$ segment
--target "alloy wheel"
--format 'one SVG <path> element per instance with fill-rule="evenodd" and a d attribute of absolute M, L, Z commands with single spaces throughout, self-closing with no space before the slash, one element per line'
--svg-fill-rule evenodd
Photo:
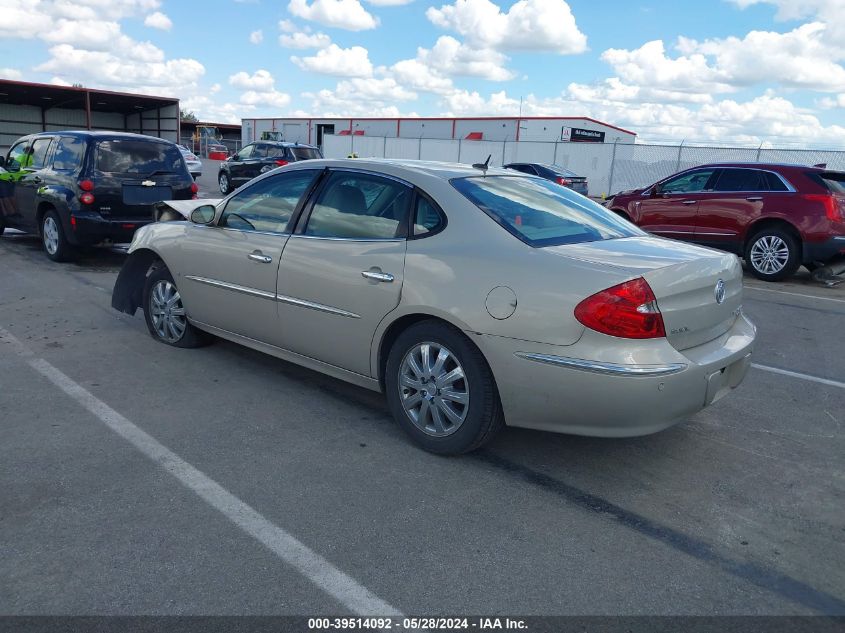
<path fill-rule="evenodd" d="M 457 357 L 443 345 L 432 342 L 423 342 L 416 345 L 406 353 L 400 364 L 398 386 L 402 405 L 406 414 L 413 424 L 429 436 L 442 437 L 450 435 L 458 430 L 464 422 L 469 411 L 469 385 L 463 369 Z"/>
<path fill-rule="evenodd" d="M 150 309 L 150 317 L 157 336 L 167 343 L 174 343 L 180 340 L 185 333 L 187 322 L 180 295 L 174 284 L 167 280 L 159 280 L 153 287 L 150 293 L 149 305 Z"/>
<path fill-rule="evenodd" d="M 59 230 L 57 224 L 52 216 L 48 216 L 44 221 L 43 226 L 43 241 L 46 251 L 51 255 L 55 255 L 58 250 L 59 244 Z"/>
<path fill-rule="evenodd" d="M 766 235 L 760 237 L 752 246 L 750 252 L 752 266 L 758 271 L 764 274 L 771 275 L 782 271 L 787 264 L 790 256 L 789 248 L 785 241 L 776 235 Z"/>
<path fill-rule="evenodd" d="M 227 194 L 229 190 L 229 183 L 228 178 L 225 173 L 221 173 L 219 177 L 219 188 L 222 193 Z"/>

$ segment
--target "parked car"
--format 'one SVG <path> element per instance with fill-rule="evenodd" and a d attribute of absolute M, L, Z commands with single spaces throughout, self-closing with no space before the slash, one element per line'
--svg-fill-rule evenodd
<path fill-rule="evenodd" d="M 572 171 L 558 165 L 551 164 L 531 163 L 511 163 L 503 166 L 507 169 L 513 169 L 525 173 L 539 176 L 571 189 L 584 196 L 588 196 L 588 181 L 586 177 L 579 176 Z"/>
<path fill-rule="evenodd" d="M 749 365 L 756 330 L 742 312 L 742 270 L 736 256 L 651 236 L 588 199 L 545 180 L 500 169 L 481 170 L 465 165 L 408 161 L 357 159 L 304 161 L 265 174 L 212 206 L 203 201 L 171 203 L 181 220 L 152 224 L 137 231 L 113 291 L 112 307 L 132 315 L 141 306 L 150 333 L 157 341 L 182 348 L 202 345 L 213 334 L 370 389 L 385 392 L 394 417 L 415 442 L 434 453 L 460 453 L 482 446 L 503 424 L 594 436 L 630 436 L 652 433 L 676 423 L 725 395 L 741 382 Z"/>
<path fill-rule="evenodd" d="M 617 194 L 606 206 L 651 233 L 719 248 L 743 256 L 753 275 L 762 280 L 777 281 L 789 277 L 803 264 L 811 269 L 830 262 L 845 255 L 845 172 L 801 165 L 727 163 L 699 166 L 676 174 L 647 187 Z"/>
<path fill-rule="evenodd" d="M 297 143 L 270 141 L 260 141 L 245 146 L 236 154 L 220 165 L 218 180 L 220 191 L 225 195 L 254 178 L 277 167 L 300 161 L 322 158 L 321 150 L 315 146 Z"/>
<path fill-rule="evenodd" d="M 61 131 L 28 135 L 16 141 L 0 164 L 6 171 L 0 175 L 0 234 L 6 226 L 41 235 L 46 255 L 56 262 L 72 258 L 76 246 L 130 241 L 136 229 L 151 222 L 154 203 L 162 200 L 190 199 L 199 191 L 175 143 L 148 136 L 115 132 Z"/>
<path fill-rule="evenodd" d="M 194 179 L 201 177 L 202 173 L 202 162 L 198 157 L 185 146 L 181 144 L 177 146 L 182 154 L 190 173 Z"/>

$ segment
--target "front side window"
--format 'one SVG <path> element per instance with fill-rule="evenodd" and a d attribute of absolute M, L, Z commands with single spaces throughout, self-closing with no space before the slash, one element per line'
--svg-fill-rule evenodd
<path fill-rule="evenodd" d="M 28 156 L 27 150 L 29 146 L 27 142 L 23 142 L 14 146 L 9 153 L 6 162 L 6 171 L 19 171 L 25 156 Z"/>
<path fill-rule="evenodd" d="M 134 174 L 144 177 L 149 177 L 159 174 L 183 173 L 186 169 L 181 153 L 175 145 L 163 142 L 131 139 L 115 139 L 100 142 L 97 147 L 96 160 L 96 170 L 106 173 Z"/>
<path fill-rule="evenodd" d="M 259 181 L 243 189 L 230 198 L 219 221 L 218 226 L 242 230 L 251 230 L 264 232 L 281 233 L 286 232 L 288 224 L 297 206 L 311 183 L 319 172 L 315 170 L 303 170 L 283 173 Z"/>
<path fill-rule="evenodd" d="M 660 193 L 687 193 L 703 191 L 715 170 L 697 170 L 699 171 L 690 172 L 663 182 L 659 187 Z"/>
<path fill-rule="evenodd" d="M 307 223 L 305 234 L 314 236 L 356 239 L 383 239 L 404 237 L 406 230 L 411 189 L 402 183 L 374 175 L 344 172 L 334 172 L 316 202 Z"/>
<path fill-rule="evenodd" d="M 586 198 L 546 180 L 503 176 L 458 178 L 450 181 L 457 190 L 511 233 L 531 246 L 538 247 L 577 243 L 646 235 L 643 231 L 624 221 L 603 207 Z"/>
<path fill-rule="evenodd" d="M 239 151 L 237 156 L 238 160 L 246 159 L 252 157 L 255 147 L 254 145 L 248 145 Z"/>
<path fill-rule="evenodd" d="M 77 137 L 61 137 L 58 142 L 53 160 L 53 169 L 58 170 L 75 171 L 81 167 L 86 145 L 85 140 Z"/>

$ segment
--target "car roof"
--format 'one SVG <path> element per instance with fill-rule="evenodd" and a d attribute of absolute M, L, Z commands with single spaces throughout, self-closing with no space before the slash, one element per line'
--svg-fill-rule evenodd
<path fill-rule="evenodd" d="M 294 142 L 283 141 L 261 140 L 257 140 L 252 143 L 262 143 L 282 147 L 301 147 L 313 149 L 318 149 L 318 147 L 309 144 Z"/>
<path fill-rule="evenodd" d="M 354 159 L 313 159 L 302 162 L 302 168 L 312 168 L 321 166 L 330 167 L 340 167 L 364 170 L 379 171 L 385 168 L 391 173 L 405 171 L 447 180 L 457 178 L 484 175 L 484 171 L 467 164 L 446 162 L 413 160 L 406 159 L 356 158 Z M 531 176 L 506 169 L 492 166 L 485 173 L 491 176 L 496 175 L 513 177 L 518 176 L 530 178 Z"/>
<path fill-rule="evenodd" d="M 92 130 L 56 130 L 58 131 L 41 132 L 25 135 L 19 138 L 34 138 L 46 136 L 71 136 L 95 138 L 126 139 L 151 141 L 156 142 L 173 143 L 163 138 L 127 132 Z"/>
<path fill-rule="evenodd" d="M 780 170 L 784 169 L 789 170 L 797 169 L 815 171 L 832 171 L 826 168 L 817 167 L 812 165 L 793 163 L 770 163 L 752 162 L 729 162 L 713 163 L 698 165 L 685 170 L 703 168 L 750 168 L 767 170 Z"/>

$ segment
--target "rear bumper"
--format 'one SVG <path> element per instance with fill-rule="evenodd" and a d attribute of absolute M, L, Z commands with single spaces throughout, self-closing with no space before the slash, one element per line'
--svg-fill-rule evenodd
<path fill-rule="evenodd" d="M 108 241 L 116 243 L 130 243 L 136 230 L 142 226 L 152 223 L 152 216 L 137 218 L 104 218 L 98 214 L 84 215 L 73 214 L 67 219 L 68 225 L 64 227 L 67 238 L 70 243 L 81 246 L 93 245 Z"/>
<path fill-rule="evenodd" d="M 637 352 L 608 353 L 610 348 L 597 345 L 596 335 L 586 333 L 579 342 L 571 346 L 554 346 L 482 335 L 478 342 L 490 364 L 496 379 L 508 425 L 589 436 L 620 437 L 644 435 L 659 431 L 686 419 L 724 396 L 741 383 L 749 368 L 756 330 L 744 315 L 740 315 L 730 330 L 718 338 L 703 345 L 679 353 L 665 339 L 655 340 L 644 347 L 632 342 L 631 350 L 639 348 Z M 585 359 L 599 350 L 604 357 L 599 361 Z M 617 339 L 613 347 L 622 348 Z"/>
<path fill-rule="evenodd" d="M 835 236 L 820 242 L 805 242 L 803 245 L 803 258 L 805 263 L 818 262 L 827 263 L 840 257 L 845 257 L 845 235 Z"/>

